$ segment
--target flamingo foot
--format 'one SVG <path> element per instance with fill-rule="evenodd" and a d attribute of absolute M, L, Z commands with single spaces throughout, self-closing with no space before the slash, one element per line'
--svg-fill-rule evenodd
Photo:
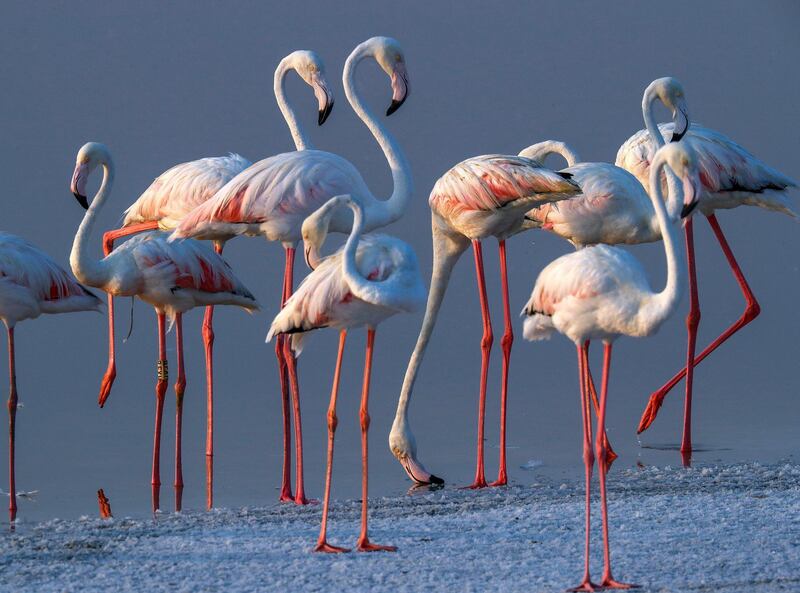
<path fill-rule="evenodd" d="M 606 465 L 606 469 L 609 470 L 616 459 L 618 459 L 618 455 L 610 448 L 610 445 L 607 445 L 605 460 Z"/>
<path fill-rule="evenodd" d="M 641 585 L 629 583 L 625 583 L 617 581 L 610 576 L 604 577 L 600 585 L 603 589 L 625 589 L 640 588 Z"/>
<path fill-rule="evenodd" d="M 290 489 L 283 489 L 279 497 L 279 502 L 291 502 L 291 503 L 295 502 L 295 498 Z"/>
<path fill-rule="evenodd" d="M 98 401 L 99 406 L 103 408 L 108 397 L 115 379 L 116 374 L 117 373 L 113 370 L 106 372 L 102 380 Z"/>
<path fill-rule="evenodd" d="M 313 551 L 315 552 L 330 553 L 344 553 L 351 552 L 349 548 L 340 547 L 331 545 L 327 541 L 323 540 L 323 541 L 317 543 Z"/>
<path fill-rule="evenodd" d="M 479 477 L 481 478 L 476 478 L 474 482 L 468 486 L 464 487 L 464 489 L 469 489 L 474 490 L 488 487 L 490 485 L 486 481 L 484 477 Z"/>
<path fill-rule="evenodd" d="M 367 552 L 382 551 L 393 552 L 397 551 L 397 547 L 388 545 L 382 545 L 371 543 L 368 538 L 364 536 L 365 537 L 359 538 L 356 549 L 360 552 Z"/>
<path fill-rule="evenodd" d="M 600 588 L 600 586 L 594 583 L 587 577 L 581 584 L 573 588 L 567 589 L 568 592 L 593 592 Z"/>
<path fill-rule="evenodd" d="M 299 494 L 290 501 L 294 502 L 297 505 L 315 505 L 320 503 L 320 501 L 316 499 L 307 499 L 303 494 Z"/>
<path fill-rule="evenodd" d="M 654 421 L 659 410 L 668 391 L 663 388 L 651 394 L 647 405 L 641 417 L 639 425 L 637 429 L 637 434 L 640 434 L 649 428 Z"/>
<path fill-rule="evenodd" d="M 508 482 L 507 476 L 505 472 L 501 472 L 498 476 L 497 480 L 488 484 L 489 487 L 495 487 L 506 486 Z"/>

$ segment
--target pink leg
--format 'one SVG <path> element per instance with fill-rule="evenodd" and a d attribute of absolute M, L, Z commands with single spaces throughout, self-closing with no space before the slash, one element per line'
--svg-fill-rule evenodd
<path fill-rule="evenodd" d="M 360 418 L 362 442 L 362 505 L 361 532 L 357 542 L 357 550 L 362 552 L 381 551 L 396 551 L 397 547 L 374 544 L 369 541 L 367 528 L 368 516 L 368 431 L 370 423 L 370 417 L 368 411 L 368 403 L 371 371 L 375 333 L 375 329 L 369 328 L 367 336 L 367 341 L 361 403 L 359 414 Z"/>
<path fill-rule="evenodd" d="M 504 331 L 501 341 L 503 357 L 501 381 L 500 440 L 500 454 L 498 476 L 497 480 L 491 483 L 490 486 L 501 486 L 507 484 L 506 440 L 508 377 L 511 350 L 513 343 L 513 333 L 508 288 L 508 277 L 506 259 L 506 245 L 505 240 L 500 240 L 499 245 L 500 265 L 504 313 Z"/>
<path fill-rule="evenodd" d="M 213 445 L 214 441 L 213 434 L 213 422 L 214 418 L 213 401 L 213 347 L 215 336 L 213 329 L 213 322 L 214 306 L 207 306 L 205 312 L 202 328 L 202 334 L 204 343 L 206 366 L 207 398 L 206 456 L 206 507 L 210 510 L 213 506 Z M 221 255 L 223 248 L 223 243 L 215 242 L 213 247 L 217 253 Z"/>
<path fill-rule="evenodd" d="M 734 334 L 755 319 L 760 313 L 761 309 L 738 264 L 720 227 L 715 215 L 711 214 L 707 219 L 723 251 L 744 296 L 746 303 L 745 310 L 738 320 L 729 327 L 716 339 L 695 357 L 693 366 L 696 366 Z M 684 367 L 661 388 L 652 394 L 640 421 L 638 432 L 646 430 L 654 420 L 666 394 L 682 379 L 686 376 L 687 367 Z"/>
<path fill-rule="evenodd" d="M 592 449 L 592 432 L 590 414 L 590 405 L 588 396 L 587 355 L 586 347 L 576 346 L 578 362 L 583 435 L 583 456 L 585 467 L 585 555 L 584 572 L 581 583 L 569 591 L 595 591 L 597 585 L 591 581 L 590 572 L 590 531 L 591 525 L 590 518 L 591 486 L 592 470 L 594 462 L 594 455 Z"/>
<path fill-rule="evenodd" d="M 474 253 L 479 296 L 483 323 L 483 333 L 481 343 L 482 360 L 479 393 L 478 418 L 477 459 L 475 478 L 469 488 L 475 489 L 487 486 L 484 469 L 484 433 L 486 392 L 490 352 L 493 341 L 493 337 L 486 288 L 481 243 L 477 240 L 472 241 Z"/>
<path fill-rule="evenodd" d="M 291 486 L 291 437 L 289 391 L 289 383 L 287 375 L 287 365 L 285 359 L 285 352 L 284 343 L 288 338 L 283 335 L 278 335 L 275 341 L 275 352 L 278 363 L 282 410 L 283 430 L 283 457 L 282 484 L 279 498 L 280 502 L 294 502 Z M 288 277 L 289 257 L 287 249 L 280 307 L 282 308 L 288 298 Z"/>
<path fill-rule="evenodd" d="M 10 391 L 7 406 L 9 414 L 9 496 L 10 500 L 9 509 L 9 515 L 12 526 L 16 518 L 17 511 L 15 477 L 15 419 L 17 410 L 18 402 L 16 383 L 15 358 L 14 327 L 7 328 L 8 344 L 9 366 Z"/>
<path fill-rule="evenodd" d="M 332 545 L 327 542 L 327 523 L 329 508 L 335 433 L 338 423 L 336 412 L 336 407 L 340 378 L 341 367 L 347 332 L 346 330 L 341 330 L 336 364 L 330 402 L 327 415 L 328 423 L 328 443 L 326 477 L 322 519 L 319 538 L 314 550 L 318 552 L 337 553 L 348 552 L 348 549 Z"/>
<path fill-rule="evenodd" d="M 604 547 L 604 571 L 602 580 L 600 584 L 601 588 L 624 589 L 638 587 L 638 585 L 623 583 L 615 580 L 612 575 L 611 567 L 609 537 L 609 527 L 607 509 L 606 475 L 607 473 L 605 444 L 602 436 L 605 431 L 605 419 L 612 344 L 605 342 L 604 347 L 603 374 L 601 387 L 600 408 L 598 418 L 598 427 L 595 445 L 597 458 L 600 469 L 599 475 Z"/>
<path fill-rule="evenodd" d="M 587 377 L 587 386 L 596 415 L 599 413 L 599 399 L 597 395 L 596 389 L 591 372 L 588 355 L 588 350 L 590 343 L 589 339 L 584 343 L 585 357 L 585 369 Z M 613 462 L 618 456 L 611 447 L 607 434 L 604 431 L 604 437 L 606 452 L 606 468 L 609 470 Z"/>
<path fill-rule="evenodd" d="M 157 312 L 159 355 L 157 366 L 156 405 L 153 453 L 151 486 L 152 484 L 152 491 L 153 513 L 160 508 L 159 500 L 160 494 L 160 451 L 161 429 L 164 401 L 168 380 L 168 365 L 166 355 L 165 316 L 162 312 Z"/>
<path fill-rule="evenodd" d="M 178 313 L 176 316 L 176 339 L 177 361 L 177 378 L 174 386 L 176 397 L 175 454 L 175 478 L 174 482 L 175 494 L 175 510 L 180 512 L 182 505 L 181 503 L 184 484 L 182 474 L 182 419 L 183 401 L 186 384 L 186 379 L 184 366 L 183 345 L 182 314 Z"/>

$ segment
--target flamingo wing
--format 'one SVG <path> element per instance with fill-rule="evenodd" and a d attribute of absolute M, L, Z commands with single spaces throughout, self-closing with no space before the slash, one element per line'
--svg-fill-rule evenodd
<path fill-rule="evenodd" d="M 160 221 L 162 228 L 172 228 L 192 210 L 209 199 L 230 180 L 252 164 L 239 155 L 231 153 L 227 156 L 205 158 L 176 165 L 158 176 L 139 198 L 126 210 L 123 226 L 144 222 Z"/>

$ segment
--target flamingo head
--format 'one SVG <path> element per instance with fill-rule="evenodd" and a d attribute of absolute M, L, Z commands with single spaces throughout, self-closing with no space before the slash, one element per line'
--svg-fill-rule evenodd
<path fill-rule="evenodd" d="M 689 128 L 690 124 L 689 112 L 684 89 L 682 84 L 676 79 L 672 77 L 666 77 L 657 79 L 650 84 L 645 92 L 645 96 L 660 100 L 664 106 L 671 111 L 674 126 L 670 142 L 677 142 L 685 135 Z"/>
<path fill-rule="evenodd" d="M 409 95 L 409 84 L 404 53 L 398 41 L 388 37 L 375 37 L 364 43 L 370 46 L 374 58 L 391 80 L 392 94 L 392 101 L 386 113 L 388 117 L 401 107 Z"/>
<path fill-rule="evenodd" d="M 339 207 L 352 203 L 354 199 L 348 194 L 344 194 L 332 198 L 305 219 L 300 230 L 304 247 L 304 255 L 306 263 L 310 269 L 314 270 L 322 260 L 321 251 L 331 225 L 332 220 Z M 348 225 L 342 224 L 342 229 Z"/>
<path fill-rule="evenodd" d="M 390 449 L 392 453 L 398 460 L 408 476 L 413 481 L 417 484 L 444 484 L 444 480 L 428 472 L 422 464 L 416 459 L 416 443 L 413 435 L 408 427 L 407 421 L 400 419 L 395 419 L 389 438 Z"/>
<path fill-rule="evenodd" d="M 318 125 L 323 125 L 331 113 L 334 103 L 334 98 L 326 79 L 324 63 L 318 53 L 308 50 L 298 50 L 286 57 L 290 65 L 313 90 L 318 102 Z"/>
<path fill-rule="evenodd" d="M 89 208 L 86 189 L 88 178 L 98 165 L 107 165 L 110 161 L 110 154 L 106 146 L 100 143 L 93 142 L 89 142 L 81 147 L 76 158 L 76 166 L 71 181 L 71 191 L 81 206 L 85 209 Z"/>
<path fill-rule="evenodd" d="M 697 206 L 702 191 L 696 155 L 693 150 L 685 143 L 669 143 L 660 149 L 657 154 L 682 181 L 683 204 L 680 216 L 685 219 Z"/>

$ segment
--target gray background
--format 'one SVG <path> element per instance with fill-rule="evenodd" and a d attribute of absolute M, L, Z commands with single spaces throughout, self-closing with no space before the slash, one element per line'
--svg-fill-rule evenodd
<path fill-rule="evenodd" d="M 117 162 L 117 181 L 93 240 L 100 255 L 100 230 L 117 226 L 121 213 L 161 171 L 178 162 L 235 151 L 253 160 L 293 148 L 272 94 L 273 67 L 289 51 L 306 47 L 322 54 L 338 102 L 330 120 L 318 129 L 313 94 L 293 75 L 287 89 L 317 147 L 345 155 L 358 167 L 377 196 L 389 195 L 391 185 L 387 165 L 375 142 L 347 105 L 339 80 L 344 59 L 356 44 L 377 33 L 396 37 L 405 48 L 413 91 L 406 105 L 388 121 L 412 164 L 416 191 L 406 217 L 388 230 L 414 244 L 427 280 L 431 259 L 427 195 L 436 178 L 459 159 L 489 152 L 515 153 L 531 142 L 554 137 L 572 143 L 585 159 L 613 161 L 619 144 L 641 127 L 641 91 L 653 78 L 672 74 L 684 83 L 694 119 L 731 136 L 769 164 L 798 179 L 798 6 L 793 2 L 551 3 L 342 3 L 80 2 L 4 3 L 0 11 L 0 60 L 4 229 L 32 239 L 65 265 L 81 212 L 67 189 L 77 149 L 88 139 L 108 143 Z M 154 314 L 137 302 L 134 334 L 127 344 L 118 343 L 118 382 L 105 410 L 98 409 L 95 398 L 106 360 L 105 323 L 100 315 L 82 314 L 45 318 L 18 327 L 18 383 L 24 407 L 18 416 L 18 488 L 40 491 L 37 503 L 22 502 L 21 516 L 31 518 L 96 513 L 94 491 L 104 486 L 117 514 L 147 512 L 156 351 Z M 798 227 L 788 218 L 749 207 L 720 215 L 735 252 L 762 305 L 763 315 L 696 372 L 695 435 L 699 461 L 778 458 L 797 452 Z M 280 419 L 274 353 L 262 342 L 279 297 L 283 250 L 256 238 L 231 241 L 225 255 L 265 307 L 255 318 L 233 309 L 217 313 L 217 505 L 266 504 L 276 499 L 280 464 Z M 423 462 L 451 483 L 466 483 L 472 475 L 481 324 L 470 254 L 458 265 L 416 391 L 412 418 Z M 579 411 L 573 346 L 560 336 L 547 343 L 524 343 L 517 317 L 510 385 L 510 473 L 522 483 L 536 476 L 518 468 L 530 458 L 545 461 L 540 471 L 570 472 L 580 467 Z M 622 464 L 679 462 L 677 453 L 640 449 L 633 431 L 648 395 L 677 368 L 684 355 L 686 298 L 679 313 L 652 340 L 619 340 L 613 367 L 608 424 Z M 372 401 L 373 493 L 395 495 L 409 486 L 385 445 L 400 385 L 422 316 L 392 318 L 378 330 Z M 309 495 L 320 496 L 324 464 L 325 416 L 337 336 L 323 332 L 313 337 L 300 361 Z M 200 329 L 201 310 L 185 316 L 188 383 L 184 424 L 185 507 L 202 506 L 205 397 Z M 743 300 L 707 225 L 698 219 L 697 244 L 703 317 L 699 341 L 704 344 L 740 314 Z M 357 496 L 359 465 L 357 403 L 363 357 L 363 332 L 353 333 L 342 384 L 334 496 Z M 571 246 L 545 233 L 528 233 L 509 241 L 512 309 L 516 315 L 528 297 L 538 270 Z M 675 444 L 680 438 L 681 396 L 675 391 L 644 443 Z M 490 379 L 487 426 L 487 472 L 492 478 L 496 465 L 499 352 L 496 347 Z M 389 98 L 387 79 L 372 62 L 359 70 L 359 83 L 370 105 L 381 113 Z M 495 242 L 486 242 L 488 282 L 497 337 L 501 334 L 502 316 Z M 635 248 L 659 286 L 664 278 L 663 249 L 657 245 Z M 173 397 L 167 398 L 162 480 L 171 485 Z M 119 300 L 119 337 L 127 330 L 128 301 Z"/>

